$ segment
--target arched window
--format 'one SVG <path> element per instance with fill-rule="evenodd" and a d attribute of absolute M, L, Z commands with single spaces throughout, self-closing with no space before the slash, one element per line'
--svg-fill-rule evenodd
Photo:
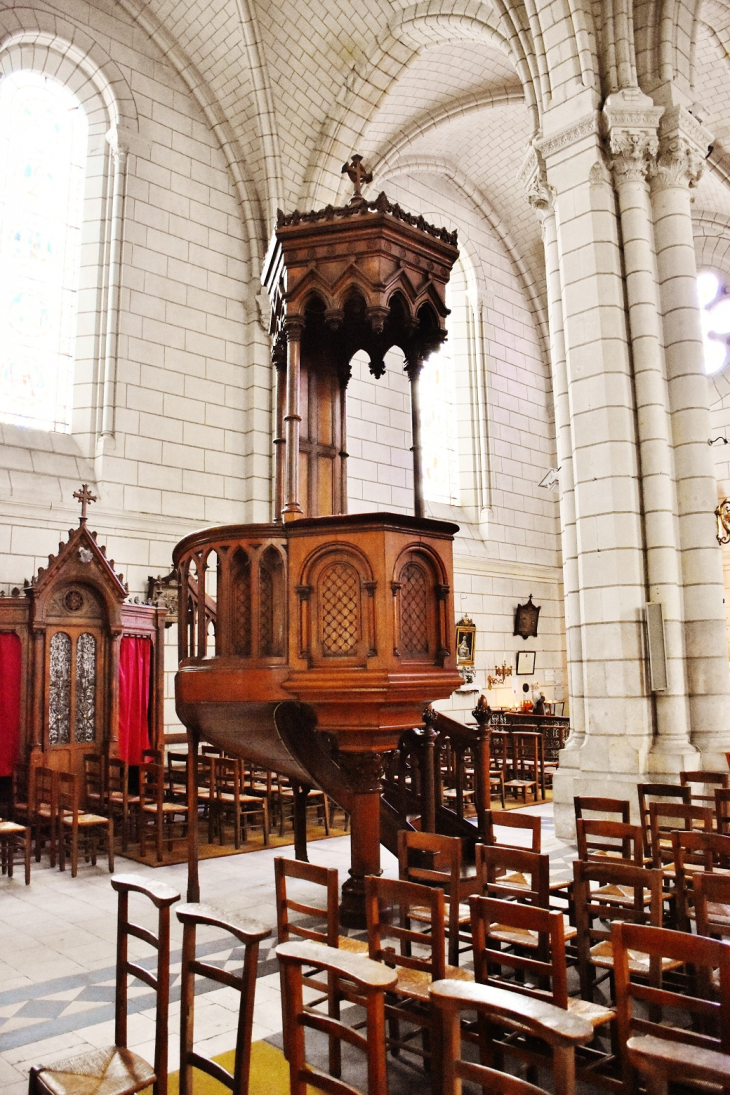
<path fill-rule="evenodd" d="M 74 93 L 50 76 L 23 70 L 6 75 L 0 82 L 0 421 L 41 429 L 69 432 L 71 424 L 74 348 L 88 130 L 87 117 Z"/>
<path fill-rule="evenodd" d="M 423 364 L 420 381 L 421 437 L 423 468 L 423 488 L 424 498 L 431 501 L 458 505 L 460 501 L 459 482 L 457 418 L 456 403 L 456 382 L 453 349 L 455 332 L 451 323 L 448 340 Z M 446 303 L 453 315 L 453 282 L 446 285 Z"/>
<path fill-rule="evenodd" d="M 697 281 L 704 346 L 705 370 L 708 375 L 713 375 L 721 371 L 727 364 L 730 345 L 730 295 L 726 279 L 716 271 L 704 270 L 698 274 Z"/>

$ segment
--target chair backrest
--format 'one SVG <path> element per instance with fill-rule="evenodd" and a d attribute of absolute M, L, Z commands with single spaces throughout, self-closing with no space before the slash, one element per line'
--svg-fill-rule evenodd
<path fill-rule="evenodd" d="M 403 880 L 442 887 L 451 901 L 458 901 L 458 890 L 461 873 L 462 847 L 461 838 L 417 831 L 409 831 L 401 829 L 398 833 L 398 848 L 399 878 Z"/>
<path fill-rule="evenodd" d="M 625 824 L 630 824 L 630 801 L 606 797 L 586 796 L 574 796 L 574 806 L 576 820 L 583 818 L 585 811 L 602 815 L 600 820 L 618 820 Z M 619 815 L 617 817 L 605 818 L 609 814 Z"/>
<path fill-rule="evenodd" d="M 711 832 L 714 812 L 711 808 L 681 803 L 672 803 L 654 802 L 649 805 L 650 815 L 651 851 L 654 867 L 660 867 L 671 860 L 672 854 L 671 835 L 673 831 L 682 830 L 690 831 L 701 827 L 706 832 Z"/>
<path fill-rule="evenodd" d="M 57 776 L 58 781 L 57 802 L 58 809 L 63 813 L 72 814 L 75 822 L 78 815 L 79 809 L 79 788 L 76 774 L 60 771 Z"/>
<path fill-rule="evenodd" d="M 693 892 L 695 907 L 697 934 L 703 936 L 711 936 L 730 937 L 730 874 L 706 873 L 698 872 L 693 879 Z"/>
<path fill-rule="evenodd" d="M 657 783 L 638 783 L 637 788 L 639 811 L 639 824 L 643 827 L 644 837 L 644 852 L 645 856 L 651 855 L 651 841 L 649 805 L 651 801 L 663 800 L 678 801 L 686 804 L 690 803 L 691 788 L 675 784 Z"/>
<path fill-rule="evenodd" d="M 339 935 L 338 892 L 338 872 L 336 868 L 328 868 L 297 860 L 277 856 L 274 861 L 278 943 L 288 942 L 293 935 L 337 948 Z M 287 878 L 300 880 L 310 884 L 322 887 L 325 906 L 313 905 L 290 898 L 287 893 Z M 295 912 L 322 922 L 322 931 L 310 925 L 304 926 L 290 920 L 290 912 Z"/>
<path fill-rule="evenodd" d="M 365 876 L 365 898 L 370 958 L 392 967 L 402 967 L 428 973 L 434 981 L 445 977 L 445 901 L 443 891 L 438 888 L 401 880 L 394 880 L 373 876 Z M 415 911 L 423 931 L 412 930 L 410 917 Z M 388 944 L 388 940 L 397 941 L 398 949 Z M 414 944 L 423 954 L 413 955 Z"/>
<path fill-rule="evenodd" d="M 542 1000 L 528 998 L 495 986 L 448 980 L 430 986 L 430 1000 L 440 1020 L 440 1043 L 438 1089 L 442 1095 L 460 1095 L 462 1078 L 471 1080 L 493 1095 L 536 1095 L 541 1091 L 532 1084 L 484 1064 L 477 1064 L 461 1060 L 461 1025 L 458 1017 L 462 1011 L 474 1011 L 501 1028 L 508 1028 L 541 1040 L 552 1048 L 554 1090 L 562 1095 L 575 1095 L 575 1047 L 586 1044 L 593 1038 L 593 1029 L 587 1021 Z"/>
<path fill-rule="evenodd" d="M 149 762 L 140 766 L 140 806 L 144 807 L 145 803 L 156 803 L 159 807 L 164 800 L 165 792 L 165 770 L 163 765 Z"/>
<path fill-rule="evenodd" d="M 235 803 L 239 803 L 241 792 L 241 767 L 240 760 L 226 757 L 215 758 L 215 792 L 217 797 L 224 795 L 232 795 Z"/>
<path fill-rule="evenodd" d="M 643 832 L 640 826 L 614 821 L 581 818 L 576 819 L 576 834 L 579 860 L 603 860 L 607 858 L 633 862 L 636 866 L 643 867 Z"/>
<path fill-rule="evenodd" d="M 168 785 L 170 793 L 173 797 L 187 797 L 187 789 L 188 753 L 181 753 L 169 751 L 167 755 L 167 765 Z"/>
<path fill-rule="evenodd" d="M 476 844 L 475 849 L 476 867 L 482 894 L 499 899 L 513 898 L 523 903 L 549 908 L 549 856 L 507 846 Z"/>
<path fill-rule="evenodd" d="M 704 786 L 714 792 L 714 788 L 730 789 L 730 772 L 718 772 L 706 770 L 696 770 L 680 772 L 680 785 L 685 786 L 690 786 L 691 796 L 690 802 L 705 803 L 710 804 L 714 802 L 714 793 L 692 793 L 692 785 Z"/>
<path fill-rule="evenodd" d="M 717 832 L 726 835 L 730 834 L 730 789 L 719 788 L 714 791 L 715 807 L 715 815 Z"/>
<path fill-rule="evenodd" d="M 186 903 L 177 907 L 176 914 L 183 927 L 181 983 L 180 1088 L 180 1095 L 193 1095 L 192 1069 L 197 1068 L 217 1080 L 237 1095 L 248 1093 L 254 1000 L 257 973 L 259 942 L 271 934 L 271 929 L 256 921 L 234 919 L 219 910 L 197 903 Z M 234 1071 L 232 1075 L 219 1064 L 194 1051 L 194 1003 L 196 974 L 239 992 L 240 997 Z M 199 925 L 223 930 L 233 936 L 244 948 L 243 968 L 240 975 L 202 961 L 196 957 L 196 932 Z"/>
<path fill-rule="evenodd" d="M 43 766 L 36 766 L 34 770 L 34 806 L 36 810 L 41 806 L 50 806 L 55 812 L 57 801 L 57 788 L 58 784 L 56 770 Z"/>
<path fill-rule="evenodd" d="M 564 919 L 561 912 L 510 901 L 504 901 L 474 895 L 469 900 L 473 946 L 475 981 L 485 984 L 505 984 L 501 969 L 505 967 L 515 972 L 515 977 L 506 983 L 512 991 L 546 1000 L 564 1009 L 568 1007 Z M 524 947 L 527 932 L 535 934 L 532 946 Z M 501 949 L 511 943 L 511 949 Z"/>
<path fill-rule="evenodd" d="M 83 754 L 84 786 L 86 801 L 99 805 L 103 803 L 105 788 L 105 767 L 104 759 L 100 754 L 92 753 Z"/>
<path fill-rule="evenodd" d="M 168 1028 L 170 985 L 170 906 L 180 899 L 180 894 L 167 884 L 150 880 L 142 876 L 121 874 L 113 876 L 110 882 L 118 895 L 115 1025 L 115 1045 L 127 1047 L 127 1006 L 128 998 L 127 975 L 133 975 L 154 990 L 156 997 L 155 1050 L 154 1066 L 156 1079 L 153 1089 L 155 1095 L 166 1095 L 168 1084 Z M 129 921 L 129 895 L 137 892 L 147 897 L 158 910 L 157 934 Z M 155 974 L 137 963 L 130 961 L 128 954 L 128 941 L 130 936 L 140 939 L 157 951 L 157 969 Z"/>
<path fill-rule="evenodd" d="M 530 831 L 531 837 L 529 850 L 538 855 L 541 851 L 541 838 L 542 824 L 540 816 L 526 815 L 518 811 L 496 810 L 485 811 L 485 834 L 484 843 L 488 845 L 524 847 L 524 845 L 512 845 L 503 840 L 499 841 L 494 837 L 494 826 Z"/>
<path fill-rule="evenodd" d="M 672 832 L 672 858 L 675 874 L 675 887 L 677 911 L 677 926 L 682 930 L 690 930 L 690 910 L 694 902 L 694 880 L 704 872 L 711 873 L 717 869 L 726 870 L 730 869 L 730 837 L 713 832 L 689 830 Z"/>
<path fill-rule="evenodd" d="M 154 764 L 163 765 L 163 750 L 150 748 L 142 751 L 141 758 L 142 756 L 142 764 Z"/>
<path fill-rule="evenodd" d="M 14 819 L 17 806 L 30 812 L 34 799 L 33 770 L 29 764 L 16 764 L 13 769 L 12 776 L 12 801 L 11 806 Z"/>
<path fill-rule="evenodd" d="M 616 922 L 612 928 L 618 1040 L 620 1047 L 625 1047 L 632 1034 L 649 1035 L 712 1050 L 730 1051 L 730 944 L 704 937 L 653 926 Z M 692 966 L 695 986 L 689 995 L 667 987 L 667 982 L 648 984 L 643 980 L 639 983 L 632 980 L 629 968 L 629 951 L 649 954 L 651 962 L 660 963 L 666 959 Z M 634 1083 L 627 1057 L 623 1052 L 625 1090 L 634 1090 Z M 677 1027 L 677 1011 L 688 1014 L 691 1022 Z M 715 988 L 711 989 L 713 971 L 717 971 Z M 635 1010 L 634 1002 L 641 1003 Z"/>
<path fill-rule="evenodd" d="M 291 1089 L 299 1094 L 314 1088 L 331 1094 L 358 1095 L 355 1088 L 306 1064 L 305 1052 L 305 1028 L 324 1030 L 334 1039 L 344 1040 L 367 1055 L 367 1091 L 373 1095 L 388 1095 L 385 1034 L 385 992 L 395 986 L 397 973 L 364 956 L 322 946 L 310 941 L 292 941 L 278 946 L 276 952 L 282 971 L 282 1012 L 285 1017 L 283 1033 L 285 1054 L 290 1066 Z M 364 1004 L 366 1012 L 366 1035 L 340 1022 L 338 1017 L 317 1015 L 303 1004 L 303 970 L 305 966 L 319 972 L 328 981 L 347 984 Z"/>
<path fill-rule="evenodd" d="M 107 772 L 106 776 L 107 788 L 109 794 L 122 795 L 123 800 L 129 797 L 129 767 L 128 763 L 120 758 L 108 758 L 106 765 Z"/>

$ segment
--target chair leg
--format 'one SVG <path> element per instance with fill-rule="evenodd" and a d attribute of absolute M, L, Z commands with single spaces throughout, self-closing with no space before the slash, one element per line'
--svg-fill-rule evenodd
<path fill-rule="evenodd" d="M 78 864 L 78 826 L 72 826 L 71 865 L 71 875 L 73 879 L 77 876 Z"/>
<path fill-rule="evenodd" d="M 329 808 L 328 800 L 326 795 L 324 795 L 324 821 L 325 835 L 328 836 L 330 835 Z"/>
<path fill-rule="evenodd" d="M 266 799 L 262 799 L 263 829 L 264 845 L 268 845 L 269 841 L 269 818 L 268 803 Z"/>
<path fill-rule="evenodd" d="M 158 863 L 163 861 L 163 836 L 164 814 L 163 810 L 160 807 L 156 812 L 156 854 Z"/>
<path fill-rule="evenodd" d="M 114 858 L 115 854 L 114 843 L 114 825 L 113 818 L 110 816 L 108 820 L 108 852 L 109 870 L 112 874 L 114 870 Z"/>

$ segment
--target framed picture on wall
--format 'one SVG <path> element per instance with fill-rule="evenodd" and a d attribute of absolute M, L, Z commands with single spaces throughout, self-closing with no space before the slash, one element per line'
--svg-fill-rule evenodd
<path fill-rule="evenodd" d="M 536 652 L 532 651 L 518 651 L 516 657 L 516 675 L 532 675 L 535 670 L 535 664 Z"/>
<path fill-rule="evenodd" d="M 469 616 L 465 616 L 456 624 L 456 658 L 457 666 L 474 666 L 475 646 L 476 628 Z"/>

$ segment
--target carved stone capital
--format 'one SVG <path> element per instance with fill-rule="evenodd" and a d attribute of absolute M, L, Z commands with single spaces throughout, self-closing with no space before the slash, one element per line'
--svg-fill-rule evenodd
<path fill-rule="evenodd" d="M 693 188 L 698 185 L 713 138 L 710 132 L 692 115 L 685 108 L 676 106 L 667 110 L 662 120 L 659 136 L 659 152 L 656 164 L 650 172 L 652 189 L 683 186 Z"/>
<path fill-rule="evenodd" d="M 380 752 L 370 753 L 351 753 L 337 750 L 334 758 L 338 766 L 342 771 L 349 787 L 355 793 L 367 793 L 380 792 L 385 766 L 385 754 Z"/>
<path fill-rule="evenodd" d="M 531 147 L 528 151 L 519 173 L 518 178 L 525 190 L 528 202 L 542 220 L 554 207 L 555 192 L 548 182 L 545 161 L 541 154 L 535 147 Z"/>
<path fill-rule="evenodd" d="M 559 131 L 535 142 L 535 148 L 546 162 L 552 156 L 573 145 L 577 145 L 588 137 L 599 137 L 599 116 L 597 112 L 592 112 L 579 120 Z"/>
<path fill-rule="evenodd" d="M 646 179 L 650 171 L 655 166 L 659 143 L 656 133 L 643 130 L 622 130 L 611 131 L 609 138 L 609 147 L 611 159 L 611 165 L 617 185 L 626 182 L 642 181 Z"/>

